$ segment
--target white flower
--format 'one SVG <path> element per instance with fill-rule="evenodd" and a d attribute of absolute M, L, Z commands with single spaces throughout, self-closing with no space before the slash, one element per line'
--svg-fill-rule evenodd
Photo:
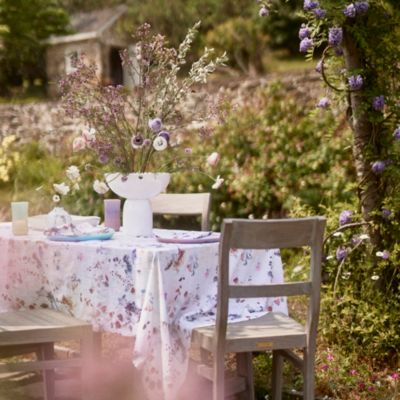
<path fill-rule="evenodd" d="M 360 240 L 368 240 L 370 238 L 368 234 L 361 234 L 359 237 Z"/>
<path fill-rule="evenodd" d="M 59 195 L 53 195 L 53 202 L 57 203 L 61 201 L 59 200 L 61 200 Z"/>
<path fill-rule="evenodd" d="M 212 186 L 212 189 L 217 189 L 221 187 L 224 181 L 225 180 L 218 175 L 216 179 L 215 178 L 215 182 Z"/>
<path fill-rule="evenodd" d="M 374 275 L 370 277 L 372 278 L 371 279 L 375 281 L 376 281 L 380 278 L 379 275 Z"/>
<path fill-rule="evenodd" d="M 168 146 L 168 142 L 167 141 L 164 137 L 160 136 L 159 136 L 155 138 L 153 142 L 153 146 L 156 151 L 161 151 L 165 150 Z"/>
<path fill-rule="evenodd" d="M 211 167 L 215 167 L 218 163 L 220 159 L 220 157 L 219 153 L 215 152 L 214 152 L 209 156 L 208 156 L 207 160 L 207 164 L 211 166 Z"/>
<path fill-rule="evenodd" d="M 53 184 L 53 187 L 56 192 L 61 195 L 66 195 L 70 191 L 70 187 L 63 182 L 59 184 Z"/>
<path fill-rule="evenodd" d="M 105 182 L 97 180 L 95 180 L 93 184 L 93 189 L 99 194 L 105 194 L 109 189 Z"/>
<path fill-rule="evenodd" d="M 297 265 L 297 266 L 293 268 L 293 272 L 296 273 L 300 272 L 303 268 L 303 266 L 301 265 Z"/>
<path fill-rule="evenodd" d="M 86 142 L 84 138 L 79 136 L 74 139 L 72 145 L 74 153 L 75 152 L 85 149 L 86 145 Z"/>
<path fill-rule="evenodd" d="M 67 177 L 72 181 L 75 182 L 79 182 L 80 180 L 80 172 L 78 167 L 74 165 L 71 165 L 71 166 L 67 168 L 66 173 Z"/>
<path fill-rule="evenodd" d="M 86 142 L 92 142 L 96 140 L 96 130 L 94 128 L 90 128 L 90 129 L 83 131 L 82 135 Z"/>
<path fill-rule="evenodd" d="M 326 260 L 329 260 L 334 258 L 334 256 L 332 255 L 330 255 L 326 257 Z"/>
<path fill-rule="evenodd" d="M 332 235 L 335 237 L 339 237 L 343 236 L 343 232 L 336 232 Z"/>

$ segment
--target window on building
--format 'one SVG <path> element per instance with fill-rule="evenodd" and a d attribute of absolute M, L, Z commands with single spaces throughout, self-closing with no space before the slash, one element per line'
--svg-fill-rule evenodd
<path fill-rule="evenodd" d="M 74 64 L 74 60 L 78 59 L 81 55 L 81 52 L 78 50 L 70 51 L 72 50 L 67 50 L 65 53 L 64 58 L 65 56 L 65 73 L 68 74 L 69 74 L 75 71 L 77 69 L 72 65 Z"/>

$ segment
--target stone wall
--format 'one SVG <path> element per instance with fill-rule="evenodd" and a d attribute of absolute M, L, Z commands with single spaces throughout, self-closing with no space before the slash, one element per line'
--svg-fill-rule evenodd
<path fill-rule="evenodd" d="M 42 142 L 50 152 L 56 152 L 73 136 L 80 134 L 85 127 L 82 122 L 66 117 L 57 101 L 50 101 L 27 104 L 0 104 L 0 138 L 9 135 L 16 135 L 21 141 L 38 140 Z M 306 70 L 305 72 L 288 75 L 271 75 L 266 78 L 260 78 L 248 80 L 228 79 L 224 82 L 219 81 L 210 83 L 207 87 L 192 94 L 185 105 L 186 109 L 201 109 L 206 103 L 205 99 L 207 95 L 223 90 L 226 95 L 240 105 L 252 93 L 259 88 L 266 85 L 270 82 L 278 79 L 283 82 L 288 90 L 302 102 L 311 98 L 317 101 L 322 92 L 319 75 Z"/>

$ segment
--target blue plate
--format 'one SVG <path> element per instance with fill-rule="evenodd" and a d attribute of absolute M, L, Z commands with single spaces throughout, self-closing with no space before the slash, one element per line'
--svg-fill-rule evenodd
<path fill-rule="evenodd" d="M 73 236 L 65 235 L 58 235 L 48 236 L 48 239 L 54 241 L 78 242 L 81 241 L 102 240 L 108 240 L 112 238 L 114 234 L 114 230 L 110 229 L 108 232 L 92 234 L 90 235 Z"/>

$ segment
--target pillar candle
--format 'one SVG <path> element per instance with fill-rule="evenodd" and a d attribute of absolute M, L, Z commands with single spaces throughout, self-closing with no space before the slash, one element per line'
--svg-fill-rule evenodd
<path fill-rule="evenodd" d="M 14 235 L 28 235 L 28 202 L 11 202 L 12 220 L 12 231 Z"/>

